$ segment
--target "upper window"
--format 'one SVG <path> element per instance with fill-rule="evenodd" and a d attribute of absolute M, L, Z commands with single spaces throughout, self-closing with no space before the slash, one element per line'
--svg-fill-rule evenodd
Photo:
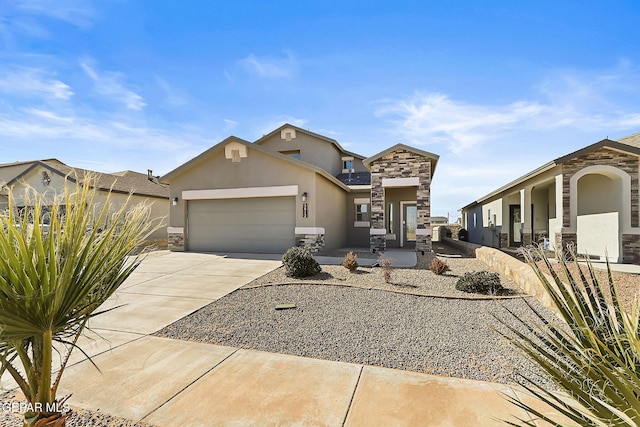
<path fill-rule="evenodd" d="M 356 209 L 356 221 L 368 221 L 369 219 L 369 213 L 368 204 L 357 204 L 355 205 Z"/>
<path fill-rule="evenodd" d="M 301 154 L 300 150 L 292 150 L 288 151 L 281 151 L 280 153 L 282 154 L 298 160 L 301 160 Z"/>
<path fill-rule="evenodd" d="M 354 158 L 352 157 L 343 157 L 341 158 L 342 162 L 342 173 L 346 173 L 350 172 L 353 168 L 353 162 Z"/>

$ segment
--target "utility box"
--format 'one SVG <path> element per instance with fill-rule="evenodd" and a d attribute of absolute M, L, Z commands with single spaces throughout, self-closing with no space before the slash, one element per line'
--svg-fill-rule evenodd
<path fill-rule="evenodd" d="M 441 228 L 440 226 L 436 226 L 433 228 L 432 237 L 432 241 L 435 242 L 440 242 L 441 240 Z"/>

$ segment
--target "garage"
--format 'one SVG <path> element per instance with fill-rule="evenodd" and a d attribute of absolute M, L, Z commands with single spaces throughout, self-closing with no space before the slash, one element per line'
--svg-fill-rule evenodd
<path fill-rule="evenodd" d="M 191 200 L 188 204 L 188 250 L 204 252 L 242 252 L 265 253 L 282 253 L 295 244 L 295 197 L 265 197 L 263 198 L 248 198 L 205 200 Z"/>

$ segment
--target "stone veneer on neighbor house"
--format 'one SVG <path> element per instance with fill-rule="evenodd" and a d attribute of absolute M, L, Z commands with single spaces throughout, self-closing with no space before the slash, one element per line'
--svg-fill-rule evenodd
<path fill-rule="evenodd" d="M 370 163 L 371 177 L 371 224 L 370 249 L 383 252 L 386 248 L 385 211 L 385 189 L 382 179 L 411 178 L 417 178 L 419 182 L 416 188 L 417 226 L 415 251 L 431 251 L 430 204 L 431 162 L 433 159 L 403 148 L 398 148 Z"/>
<path fill-rule="evenodd" d="M 571 227 L 570 198 L 570 185 L 571 177 L 588 166 L 599 165 L 611 166 L 626 172 L 631 178 L 631 227 L 638 227 L 640 223 L 639 178 L 640 159 L 636 156 L 607 148 L 602 148 L 568 161 L 562 165 L 563 193 L 563 213 L 562 224 L 563 228 Z M 634 234 L 622 234 L 622 258 L 624 262 L 640 263 L 640 235 Z M 566 250 L 569 245 L 577 245 L 577 236 L 575 232 L 564 232 L 560 235 L 556 234 L 556 247 Z"/>

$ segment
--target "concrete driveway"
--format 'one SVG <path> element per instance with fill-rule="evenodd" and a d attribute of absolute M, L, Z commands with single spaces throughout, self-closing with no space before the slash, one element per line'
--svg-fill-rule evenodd
<path fill-rule="evenodd" d="M 151 252 L 120 288 L 102 308 L 106 309 L 118 307 L 91 320 L 83 337 L 79 340 L 78 345 L 91 357 L 104 353 L 110 354 L 112 350 L 153 333 L 165 326 L 191 313 L 281 265 L 281 255 L 187 253 L 163 251 Z M 7 372 L 0 378 L 0 391 L 10 390 L 17 386 Z M 87 359 L 80 351 L 73 351 L 69 366 Z M 93 368 L 95 374 L 100 374 Z"/>

